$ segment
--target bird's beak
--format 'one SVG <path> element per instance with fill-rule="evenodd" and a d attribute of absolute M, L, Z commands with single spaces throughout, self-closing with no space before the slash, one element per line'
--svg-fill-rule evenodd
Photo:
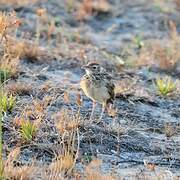
<path fill-rule="evenodd" d="M 82 65 L 82 69 L 88 69 L 90 67 L 88 65 L 84 65 L 83 67 Z"/>

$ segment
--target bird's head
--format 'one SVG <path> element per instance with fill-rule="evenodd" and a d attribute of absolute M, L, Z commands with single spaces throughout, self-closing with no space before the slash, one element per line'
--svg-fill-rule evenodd
<path fill-rule="evenodd" d="M 88 63 L 87 65 L 83 66 L 83 68 L 84 70 L 85 68 L 86 74 L 90 75 L 88 74 L 96 74 L 101 73 L 105 70 L 104 69 L 102 66 L 97 63 Z"/>

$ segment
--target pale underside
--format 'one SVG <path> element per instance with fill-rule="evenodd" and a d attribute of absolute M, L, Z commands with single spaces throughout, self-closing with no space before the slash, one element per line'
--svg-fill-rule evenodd
<path fill-rule="evenodd" d="M 102 81 L 93 82 L 90 80 L 83 77 L 80 83 L 80 85 L 86 96 L 93 100 L 93 101 L 98 102 L 101 104 L 106 104 L 107 101 L 110 97 L 110 93 L 109 95 L 108 90 L 106 86 L 105 81 L 101 80 Z"/>

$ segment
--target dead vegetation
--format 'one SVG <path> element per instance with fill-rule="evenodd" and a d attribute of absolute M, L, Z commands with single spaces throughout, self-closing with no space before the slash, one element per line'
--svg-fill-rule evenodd
<path fill-rule="evenodd" d="M 176 67 L 176 63 L 180 60 L 180 55 L 179 51 L 180 45 L 180 37 L 177 32 L 176 27 L 176 25 L 171 21 L 169 24 L 170 30 L 169 39 L 159 40 L 153 40 L 151 41 L 145 46 L 140 50 L 140 53 L 137 60 L 137 65 L 141 66 L 146 65 L 151 66 L 155 66 L 165 70 L 172 70 Z"/>
<path fill-rule="evenodd" d="M 31 178 L 34 173 L 36 169 L 32 166 L 27 166 L 17 167 L 19 166 L 15 167 L 14 165 L 14 161 L 16 161 L 20 153 L 20 148 L 18 147 L 16 148 L 14 148 L 9 154 L 7 158 L 4 162 L 2 168 L 2 170 L 0 176 L 1 178 L 5 178 L 5 179 L 9 178 L 20 179 L 24 179 Z"/>
<path fill-rule="evenodd" d="M 33 87 L 30 85 L 28 85 L 22 82 L 9 82 L 6 86 L 5 88 L 8 93 L 16 95 L 28 95 L 33 94 Z"/>
<path fill-rule="evenodd" d="M 78 9 L 76 13 L 76 19 L 79 20 L 85 20 L 92 16 L 97 14 L 98 12 L 102 13 L 106 13 L 110 12 L 111 8 L 110 9 L 110 5 L 107 0 L 83 0 L 78 7 Z"/>
<path fill-rule="evenodd" d="M 0 4 L 5 5 L 11 5 L 19 7 L 30 5 L 31 5 L 37 2 L 39 0 L 7 0 L 9 1 L 4 0 L 0 0 Z"/>
<path fill-rule="evenodd" d="M 100 160 L 96 159 L 94 160 L 93 160 L 86 166 L 85 171 L 85 176 L 87 180 L 104 180 L 102 179 L 107 180 L 115 180 L 115 177 L 105 174 L 107 175 L 105 175 L 101 173 L 100 168 L 102 162 Z"/>
<path fill-rule="evenodd" d="M 17 147 L 9 153 L 8 157 L 3 163 L 3 168 L 1 173 L 1 177 L 10 178 L 25 179 L 29 178 L 29 179 L 38 177 L 50 179 L 52 178 L 55 179 L 64 178 L 68 176 L 72 176 L 72 174 L 76 161 L 78 157 L 79 149 L 79 133 L 78 126 L 69 124 L 69 126 L 67 129 L 67 125 L 63 125 L 65 122 L 65 120 L 70 120 L 69 115 L 66 110 L 61 120 L 55 127 L 57 128 L 61 141 L 60 146 L 63 148 L 54 150 L 51 151 L 55 151 L 55 157 L 49 165 L 45 166 L 39 166 L 35 165 L 33 160 L 29 165 L 18 166 L 14 166 L 14 162 L 18 162 L 18 157 L 19 157 L 23 147 L 23 145 L 28 143 L 31 147 L 32 143 L 37 135 L 38 131 L 43 127 L 44 113 L 42 115 L 42 111 L 46 109 L 44 108 L 47 106 L 45 102 L 42 102 L 44 107 L 39 106 L 39 102 L 33 101 L 34 106 L 29 106 L 25 108 L 24 112 L 21 116 L 14 118 L 14 124 L 19 130 L 21 138 L 20 142 L 21 146 Z M 41 143 L 36 145 L 41 147 Z M 61 126 L 58 125 L 62 122 Z"/>
<path fill-rule="evenodd" d="M 80 126 L 80 120 L 79 118 L 81 117 L 78 117 L 78 114 L 73 116 L 74 115 L 69 115 L 71 112 L 69 110 L 63 109 L 58 113 L 57 113 L 55 118 L 56 120 L 56 126 L 60 134 L 62 134 L 66 132 L 72 131 L 76 129 Z"/>
<path fill-rule="evenodd" d="M 19 25 L 20 25 L 21 21 L 16 17 L 16 13 L 15 12 L 11 13 L 2 13 L 1 11 L 0 16 L 0 24 L 1 44 L 0 44 L 2 49 L 1 50 L 2 54 L 1 52 L 0 69 L 1 71 L 4 70 L 8 72 L 8 76 L 10 77 L 12 76 L 16 76 L 18 71 L 19 57 L 21 54 L 21 47 L 20 49 L 16 49 L 16 51 L 15 52 L 13 48 L 12 50 L 12 42 L 10 38 L 8 37 L 13 36 L 14 36 L 14 34 Z M 3 42 L 5 43 L 2 43 Z"/>

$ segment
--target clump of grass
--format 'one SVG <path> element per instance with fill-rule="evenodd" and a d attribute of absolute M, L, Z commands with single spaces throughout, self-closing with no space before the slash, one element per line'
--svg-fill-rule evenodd
<path fill-rule="evenodd" d="M 40 50 L 39 45 L 35 42 L 36 43 L 29 41 L 27 41 L 23 39 L 19 42 L 16 40 L 14 40 L 14 44 L 16 44 L 16 49 L 13 50 L 17 53 L 17 54 L 20 59 L 23 58 L 25 58 L 33 62 L 33 61 L 37 60 L 37 59 L 40 54 Z M 12 46 L 11 49 L 13 49 Z"/>
<path fill-rule="evenodd" d="M 0 174 L 0 179 L 7 179 L 9 175 L 8 171 L 13 167 L 13 161 L 17 158 L 18 154 L 19 156 L 20 148 L 16 148 L 12 150 L 9 154 L 6 160 L 1 159 Z"/>
<path fill-rule="evenodd" d="M 49 166 L 49 171 L 47 175 L 47 176 L 52 177 L 54 178 L 52 179 L 57 179 L 59 176 L 60 174 L 63 178 L 64 177 L 71 174 L 76 162 L 78 156 L 79 148 L 79 136 L 77 136 L 78 140 L 77 138 L 78 143 L 76 148 L 76 135 L 78 135 L 78 132 L 73 132 L 69 137 L 68 135 L 66 140 L 63 138 L 62 145 L 61 153 L 60 151 L 57 156 Z M 66 133 L 64 133 L 62 137 L 66 137 Z M 75 152 L 76 150 L 76 154 Z"/>
<path fill-rule="evenodd" d="M 16 13 L 14 12 L 9 13 L 1 12 L 0 13 L 0 26 L 1 42 L 4 37 L 7 41 L 7 36 L 11 34 L 13 32 L 15 32 L 16 28 L 21 24 L 21 20 L 16 17 Z"/>
<path fill-rule="evenodd" d="M 17 147 L 10 151 L 10 152 L 5 161 L 4 159 L 1 167 L 0 165 L 0 178 L 1 180 L 10 179 L 23 179 L 21 180 L 28 179 L 32 179 L 33 175 L 34 177 L 35 172 L 39 171 L 39 168 L 35 167 L 34 164 L 19 166 L 15 166 L 14 163 L 18 159 L 20 152 L 21 152 L 20 147 Z"/>
<path fill-rule="evenodd" d="M 16 36 L 16 31 L 20 24 L 21 24 L 21 20 L 20 19 L 16 17 L 16 13 L 15 12 L 7 13 L 0 12 L 0 43 L 1 47 L 0 66 L 0 80 L 1 82 L 6 80 L 11 77 L 16 75 L 17 73 L 17 66 L 19 63 L 19 58 L 22 52 L 22 48 L 17 47 L 17 45 L 18 44 L 14 43 L 14 38 L 11 38 Z"/>
<path fill-rule="evenodd" d="M 158 90 L 161 95 L 166 96 L 170 93 L 174 91 L 176 89 L 176 85 L 170 77 L 166 76 L 166 77 L 156 79 L 156 83 L 155 83 Z"/>
<path fill-rule="evenodd" d="M 20 134 L 23 140 L 26 142 L 32 141 L 36 134 L 46 114 L 45 110 L 51 101 L 53 99 L 48 96 L 46 96 L 42 101 L 34 100 L 33 99 L 33 104 L 25 107 L 23 112 L 20 116 L 15 118 L 14 121 L 16 125 L 20 128 Z"/>
<path fill-rule="evenodd" d="M 62 174 L 73 168 L 74 164 L 74 158 L 73 154 L 69 152 L 65 152 L 64 156 L 62 153 L 62 155 L 58 155 L 56 159 L 51 163 L 49 167 L 50 171 L 51 177 L 57 178 L 57 174 L 60 173 Z"/>
<path fill-rule="evenodd" d="M 23 52 L 22 44 L 21 46 L 19 42 L 18 44 L 16 40 L 15 42 L 15 39 L 8 36 L 7 38 L 6 36 L 6 42 L 2 44 L 3 48 L 3 52 L 1 57 L 0 58 L 0 68 L 2 77 L 6 75 L 6 79 L 13 77 L 17 77 L 16 76 L 18 73 L 19 68 L 18 67 L 20 58 L 22 55 L 22 50 Z"/>
<path fill-rule="evenodd" d="M 5 69 L 1 69 L 0 67 L 0 83 L 2 83 L 7 80 L 11 77 L 11 75 L 10 71 L 9 71 Z"/>
<path fill-rule="evenodd" d="M 177 32 L 176 25 L 174 22 L 170 21 L 169 24 L 169 38 L 167 39 L 155 40 L 155 39 L 147 41 L 145 45 L 145 46 L 142 47 L 138 56 L 136 57 L 135 58 L 135 62 L 137 65 L 138 66 L 142 66 L 146 65 L 149 66 L 154 67 L 154 66 L 164 70 L 171 70 L 171 71 L 175 68 L 176 64 L 179 60 L 180 54 L 179 48 L 180 42 L 180 37 L 178 33 Z"/>
<path fill-rule="evenodd" d="M 78 157 L 79 149 L 79 122 L 80 124 L 79 120 L 80 118 L 78 112 L 77 114 L 73 114 L 73 112 L 67 109 L 63 109 L 59 112 L 61 113 L 57 113 L 54 118 L 55 118 L 56 124 L 56 128 L 60 136 L 61 138 L 62 136 L 62 144 L 61 142 L 62 148 L 60 152 L 59 152 L 57 157 L 52 163 L 49 168 L 50 168 L 50 176 L 55 178 L 56 179 L 58 174 L 62 174 L 62 178 L 65 174 L 69 174 L 73 172 L 72 171 L 75 165 L 76 161 Z"/>
<path fill-rule="evenodd" d="M 21 136 L 23 139 L 23 140 L 27 141 L 31 141 L 35 135 L 37 131 L 37 127 L 36 127 L 35 123 L 33 123 L 29 120 L 23 120 L 21 123 L 21 128 L 20 132 Z"/>
<path fill-rule="evenodd" d="M 0 96 L 0 107 L 3 113 L 10 112 L 12 112 L 12 110 L 14 107 L 16 103 L 16 97 L 11 94 L 11 95 L 6 94 L 8 93 L 1 93 Z"/>
<path fill-rule="evenodd" d="M 19 70 L 18 66 L 19 62 L 19 58 L 18 60 L 19 57 L 13 58 L 12 57 L 10 54 L 6 55 L 8 54 L 4 54 L 4 55 L 0 61 L 0 73 L 1 79 L 0 77 L 1 82 L 3 82 L 9 79 L 9 78 L 13 78 L 17 77 Z"/>

